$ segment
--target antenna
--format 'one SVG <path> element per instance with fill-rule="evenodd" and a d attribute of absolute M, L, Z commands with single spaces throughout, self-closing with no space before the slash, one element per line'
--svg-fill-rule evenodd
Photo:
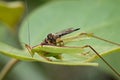
<path fill-rule="evenodd" d="M 28 31 L 27 29 L 28 35 L 28 41 L 29 43 L 27 44 L 31 45 L 30 42 L 31 44 L 30 35 L 30 28 L 29 21 L 29 17 L 27 20 L 27 25 Z M 27 5 L 27 0 L 25 0 L 25 6 L 26 10 L 25 15 L 28 15 L 29 7 L 28 3 Z"/>

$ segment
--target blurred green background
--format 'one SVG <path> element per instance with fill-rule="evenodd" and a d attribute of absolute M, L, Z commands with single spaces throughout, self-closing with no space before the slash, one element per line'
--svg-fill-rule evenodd
<path fill-rule="evenodd" d="M 94 33 L 96 33 L 101 36 L 101 35 L 106 38 L 106 35 L 108 39 L 112 39 L 113 41 L 120 42 L 118 38 L 111 38 L 114 36 L 120 31 L 118 26 L 119 26 L 120 19 L 119 14 L 120 16 L 120 9 L 119 11 L 120 5 L 119 7 L 120 2 L 119 0 L 113 1 L 115 0 L 55 0 L 34 0 L 36 1 L 30 0 L 25 0 L 27 1 L 21 0 L 6 0 L 6 2 L 0 2 L 0 42 L 2 42 L 17 48 L 22 49 L 22 42 L 29 43 L 28 40 L 28 36 L 27 29 L 28 29 L 27 25 L 29 24 L 29 26 L 33 28 L 30 29 L 31 40 L 31 44 L 33 45 L 37 44 L 44 39 L 44 38 L 49 32 L 53 31 L 53 32 L 61 30 L 70 27 L 79 27 L 83 29 L 81 31 L 91 32 L 93 30 Z M 34 62 L 20 61 L 11 71 L 5 78 L 4 80 L 117 80 L 117 78 L 110 73 L 106 72 L 105 71 L 95 67 L 83 66 L 66 66 L 49 64 L 37 62 Z M 7 62 L 10 61 L 11 58 L 4 55 L 0 54 L 0 71 L 4 67 Z M 116 60 L 118 64 L 119 62 L 118 57 Z M 103 29 L 104 26 L 108 26 L 104 28 Z M 106 47 L 104 46 L 104 44 L 102 48 Z M 26 4 L 27 6 L 27 11 L 26 8 Z M 109 28 L 107 27 L 110 26 Z"/>

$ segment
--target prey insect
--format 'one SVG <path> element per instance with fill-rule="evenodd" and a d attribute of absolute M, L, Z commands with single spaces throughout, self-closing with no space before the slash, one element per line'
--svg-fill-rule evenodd
<path fill-rule="evenodd" d="M 61 37 L 76 31 L 80 29 L 80 28 L 75 29 L 71 28 L 65 30 L 52 34 L 54 33 L 49 33 L 46 38 L 45 38 L 43 42 L 42 42 L 38 45 L 31 47 L 28 45 L 27 44 L 25 45 L 28 50 L 31 54 L 32 57 L 34 55 L 36 51 L 34 51 L 34 48 L 41 46 L 41 48 L 45 48 L 44 47 L 48 48 L 49 47 L 50 48 L 51 46 L 51 48 L 55 46 L 57 47 L 55 48 L 63 47 L 64 46 L 65 48 L 64 43 L 64 42 L 61 38 Z M 58 54 L 54 55 L 56 54 L 50 55 L 48 55 L 53 53 L 51 51 L 49 54 L 49 51 L 40 50 L 40 52 L 43 54 L 40 54 L 42 57 L 49 61 L 53 61 L 46 57 L 49 56 L 50 57 L 51 56 L 57 59 L 62 59 L 62 58 L 61 54 Z M 39 51 L 36 52 L 39 53 Z"/>
<path fill-rule="evenodd" d="M 65 43 L 69 42 L 76 39 L 83 37 L 90 37 L 94 38 L 110 43 L 115 45 L 120 46 L 120 44 L 104 39 L 94 35 L 93 33 L 81 33 L 75 36 L 70 37 L 63 39 L 60 38 L 66 35 L 74 32 L 79 30 L 81 28 L 75 28 L 77 29 L 71 28 L 67 28 L 69 29 L 66 29 L 62 31 L 56 33 L 52 33 L 48 34 L 46 38 L 45 38 L 43 42 L 42 42 L 38 45 L 32 47 L 27 44 L 25 44 L 25 45 L 32 57 L 33 57 L 35 53 L 37 53 L 42 57 L 48 61 L 53 61 L 48 57 L 53 57 L 57 59 L 62 59 L 62 53 L 83 53 L 84 51 L 84 49 L 88 48 L 92 50 L 95 54 L 105 62 L 109 67 L 110 68 L 120 77 L 120 74 L 106 61 L 93 47 L 89 45 L 86 45 L 81 47 L 77 47 L 65 46 Z"/>

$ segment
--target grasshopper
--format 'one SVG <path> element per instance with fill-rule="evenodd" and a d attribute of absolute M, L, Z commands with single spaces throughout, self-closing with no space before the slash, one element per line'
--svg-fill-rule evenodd
<path fill-rule="evenodd" d="M 120 74 L 106 61 L 93 47 L 89 45 L 86 45 L 81 47 L 65 46 L 65 42 L 69 42 L 76 39 L 83 37 L 92 37 L 106 42 L 116 45 L 120 46 L 120 44 L 107 40 L 97 36 L 92 33 L 81 33 L 75 36 L 66 38 L 64 39 L 62 39 L 60 38 L 66 35 L 74 32 L 79 30 L 81 28 L 75 28 L 77 29 L 71 28 L 67 28 L 69 29 L 66 29 L 62 31 L 56 33 L 52 33 L 48 34 L 46 38 L 45 38 L 43 42 L 42 42 L 38 45 L 32 47 L 27 44 L 25 44 L 25 46 L 28 50 L 32 57 L 33 57 L 35 53 L 37 53 L 42 57 L 48 61 L 53 61 L 48 57 L 53 57 L 57 59 L 60 59 L 61 61 L 62 57 L 62 53 L 83 53 L 84 51 L 84 49 L 88 48 L 92 50 L 97 56 L 103 60 L 106 64 L 107 65 L 120 77 Z"/>

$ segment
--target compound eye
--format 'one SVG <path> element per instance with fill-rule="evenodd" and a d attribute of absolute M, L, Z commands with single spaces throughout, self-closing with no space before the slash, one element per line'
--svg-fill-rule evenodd
<path fill-rule="evenodd" d="M 47 35 L 48 40 L 49 39 L 53 39 L 53 34 L 51 33 Z"/>

